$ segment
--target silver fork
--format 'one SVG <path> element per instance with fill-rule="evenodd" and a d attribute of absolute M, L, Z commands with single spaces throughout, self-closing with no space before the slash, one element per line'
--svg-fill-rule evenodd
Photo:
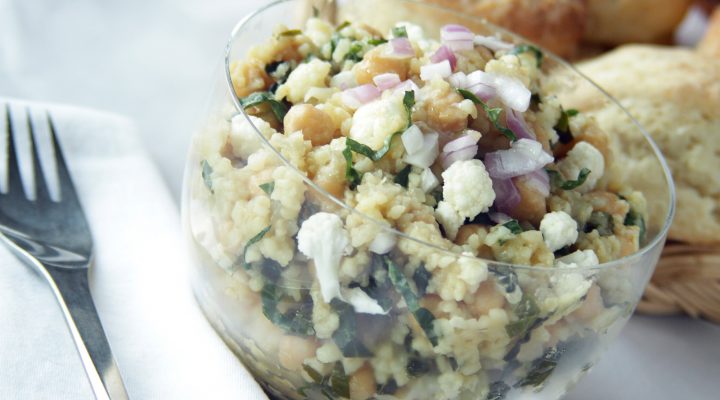
<path fill-rule="evenodd" d="M 56 137 L 55 128 L 50 116 L 46 115 L 55 156 L 60 193 L 59 201 L 51 199 L 46 181 L 43 177 L 30 110 L 25 111 L 32 150 L 35 200 L 28 199 L 22 185 L 10 107 L 6 105 L 5 110 L 7 125 L 8 179 L 5 193 L 0 193 L 0 236 L 21 260 L 35 268 L 47 279 L 59 303 L 91 384 L 92 389 L 97 399 L 128 399 L 121 377 L 93 302 L 89 288 L 88 273 L 93 253 L 93 244 L 91 233 Z"/>

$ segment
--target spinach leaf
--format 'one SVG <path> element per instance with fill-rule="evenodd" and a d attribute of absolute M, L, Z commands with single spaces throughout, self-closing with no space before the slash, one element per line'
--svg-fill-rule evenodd
<path fill-rule="evenodd" d="M 213 195 L 214 191 L 212 183 L 212 178 L 211 176 L 213 172 L 212 168 L 209 164 L 207 160 L 203 160 L 201 163 L 201 174 L 204 184 Z"/>
<path fill-rule="evenodd" d="M 614 221 L 612 215 L 604 212 L 597 211 L 593 211 L 590 216 L 584 227 L 584 233 L 589 233 L 596 229 L 601 236 L 610 236 L 614 234 Z"/>
<path fill-rule="evenodd" d="M 425 308 L 420 307 L 418 295 L 415 294 L 409 284 L 406 277 L 396 264 L 388 257 L 383 257 L 388 268 L 388 274 L 392 283 L 405 301 L 410 311 L 430 341 L 435 347 L 438 343 L 438 338 L 434 330 L 433 325 L 435 318 L 431 312 Z"/>
<path fill-rule="evenodd" d="M 264 183 L 259 185 L 260 188 L 269 196 L 271 195 L 274 190 L 275 184 L 274 180 L 270 182 Z"/>
<path fill-rule="evenodd" d="M 392 33 L 393 37 L 398 38 L 403 37 L 407 38 L 408 36 L 406 28 L 403 26 L 399 26 L 401 27 L 395 27 L 392 29 Z"/>
<path fill-rule="evenodd" d="M 506 222 L 502 225 L 510 230 L 514 235 L 518 235 L 522 233 L 523 229 L 520 225 L 518 221 L 514 219 L 510 219 L 512 220 Z"/>
<path fill-rule="evenodd" d="M 515 387 L 530 386 L 537 387 L 541 386 L 552 373 L 556 367 L 560 358 L 564 354 L 562 350 L 556 347 L 552 347 L 545 352 L 543 356 L 534 362 L 532 368 L 525 377 L 515 384 Z"/>
<path fill-rule="evenodd" d="M 569 124 L 569 118 L 575 116 L 579 113 L 577 109 L 572 109 L 564 110 L 561 106 L 561 114 L 559 119 L 554 128 L 559 137 L 559 141 L 562 143 L 570 143 L 574 137 L 571 131 Z"/>
<path fill-rule="evenodd" d="M 333 333 L 332 337 L 335 342 L 345 357 L 371 357 L 372 353 L 359 339 L 357 336 L 358 331 L 356 315 L 352 306 L 338 299 L 333 299 L 330 304 L 331 306 L 338 314 L 340 322 L 337 330 Z"/>
<path fill-rule="evenodd" d="M 247 270 L 251 268 L 251 264 L 246 261 L 246 255 L 249 247 L 256 243 L 260 241 L 271 228 L 271 225 L 270 225 L 263 229 L 254 236 L 248 241 L 244 247 L 242 257 L 242 266 Z"/>
<path fill-rule="evenodd" d="M 644 219 L 642 215 L 631 208 L 627 214 L 624 220 L 624 225 L 628 226 L 630 225 L 639 226 L 639 240 L 641 244 L 644 239 L 646 232 L 646 224 Z"/>
<path fill-rule="evenodd" d="M 267 103 L 271 109 L 278 122 L 282 123 L 285 115 L 288 110 L 285 104 L 275 99 L 274 95 L 269 92 L 256 92 L 244 98 L 240 99 L 241 106 L 245 109 Z"/>
<path fill-rule="evenodd" d="M 491 384 L 489 392 L 485 400 L 501 400 L 505 399 L 506 395 L 510 391 L 511 387 L 502 381 L 496 381 Z"/>
<path fill-rule="evenodd" d="M 283 293 L 274 283 L 266 282 L 263 287 L 261 293 L 261 298 L 263 313 L 272 323 L 289 333 L 294 335 L 307 336 L 315 335 L 312 319 L 312 300 L 309 296 L 305 296 L 300 302 L 301 306 L 283 313 L 278 310 L 278 305 L 283 297 Z"/>
<path fill-rule="evenodd" d="M 522 44 L 514 47 L 510 54 L 515 54 L 515 55 L 527 52 L 532 52 L 536 59 L 537 67 L 541 69 L 544 56 L 543 52 L 537 47 L 533 45 L 527 44 Z"/>
<path fill-rule="evenodd" d="M 503 126 L 499 123 L 499 118 L 503 108 L 491 108 L 484 102 L 471 92 L 467 90 L 463 89 L 457 89 L 457 92 L 466 99 L 471 100 L 475 104 L 479 105 L 483 108 L 492 124 L 493 124 L 498 131 L 499 131 L 510 140 L 513 141 L 517 140 L 517 138 L 513 131 Z"/>
<path fill-rule="evenodd" d="M 573 180 L 569 180 L 565 181 L 562 176 L 558 171 L 550 169 L 546 169 L 551 181 L 551 185 L 556 188 L 559 188 L 563 190 L 572 190 L 580 186 L 584 183 L 591 172 L 588 168 L 582 168 L 578 175 L 577 179 Z"/>
<path fill-rule="evenodd" d="M 406 188 L 408 187 L 409 179 L 409 174 L 410 174 L 412 170 L 412 166 L 408 164 L 402 170 L 398 172 L 394 179 L 394 182 Z"/>

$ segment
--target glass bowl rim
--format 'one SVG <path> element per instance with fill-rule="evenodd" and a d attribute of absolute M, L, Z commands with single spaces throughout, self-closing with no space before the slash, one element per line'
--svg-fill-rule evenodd
<path fill-rule="evenodd" d="M 568 69 L 586 81 L 622 111 L 642 134 L 659 162 L 668 188 L 669 204 L 663 225 L 656 235 L 636 252 L 618 259 L 592 266 L 536 266 L 510 263 L 478 257 L 464 253 L 459 253 L 406 234 L 352 207 L 323 189 L 302 173 L 273 146 L 252 122 L 242 106 L 232 82 L 230 63 L 233 44 L 237 36 L 242 33 L 245 27 L 260 14 L 282 4 L 297 2 L 301 0 L 275 0 L 260 7 L 241 18 L 232 30 L 225 48 L 224 67 L 227 89 L 231 95 L 233 106 L 247 121 L 261 140 L 277 157 L 309 186 L 320 194 L 324 199 L 337 205 L 351 213 L 355 213 L 364 219 L 384 230 L 404 239 L 413 241 L 419 244 L 454 257 L 462 257 L 481 262 L 517 270 L 531 270 L 536 272 L 545 269 L 549 272 L 569 272 L 601 270 L 623 265 L 631 265 L 665 240 L 673 220 L 676 208 L 676 188 L 667 161 L 654 140 L 633 116 L 610 94 L 575 67 L 552 52 L 528 39 L 523 36 L 489 22 L 483 18 L 471 16 L 434 4 L 425 3 L 418 0 L 391 0 L 397 3 L 405 3 L 434 9 L 466 19 L 474 20 L 494 31 L 540 48 L 545 56 L 564 68 Z"/>

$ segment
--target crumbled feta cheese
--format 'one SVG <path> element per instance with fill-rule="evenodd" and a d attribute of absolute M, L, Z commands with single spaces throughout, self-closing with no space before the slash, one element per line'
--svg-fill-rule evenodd
<path fill-rule="evenodd" d="M 599 261 L 597 256 L 593 250 L 587 249 L 589 250 L 579 250 L 565 256 L 556 259 L 556 266 L 561 267 L 569 267 L 573 266 L 582 267 L 590 267 L 598 265 Z"/>
<path fill-rule="evenodd" d="M 290 74 L 284 84 L 279 86 L 276 92 L 276 97 L 279 99 L 287 98 L 292 103 L 302 103 L 306 94 L 311 87 L 326 87 L 326 80 L 331 68 L 331 64 L 318 59 L 314 59 L 309 62 L 298 65 Z"/>
<path fill-rule="evenodd" d="M 406 131 L 402 133 L 401 138 L 403 145 L 405 149 L 408 154 L 414 154 L 420 151 L 423 147 L 423 134 L 421 130 L 415 125 L 411 125 Z"/>
<path fill-rule="evenodd" d="M 385 254 L 392 250 L 395 246 L 397 242 L 397 238 L 394 233 L 382 230 L 378 233 L 370 244 L 369 246 L 369 250 L 374 253 L 379 254 Z"/>
<path fill-rule="evenodd" d="M 418 151 L 412 154 L 406 154 L 403 160 L 408 164 L 422 168 L 428 168 L 434 163 L 439 153 L 438 139 L 439 135 L 436 133 L 423 134 L 423 141 L 422 148 Z"/>
<path fill-rule="evenodd" d="M 304 221 L 297 235 L 298 249 L 305 255 L 315 261 L 316 273 L 320 286 L 323 299 L 327 304 L 334 298 L 341 298 L 338 271 L 342 256 L 347 253 L 347 249 L 350 243 L 347 231 L 344 229 L 342 220 L 335 214 L 320 212 L 313 215 Z"/>
<path fill-rule="evenodd" d="M 386 138 L 394 133 L 404 128 L 407 123 L 407 114 L 402 103 L 402 99 L 397 96 L 389 96 L 382 99 L 368 103 L 358 108 L 352 118 L 352 124 L 349 137 L 376 150 L 382 147 Z"/>
<path fill-rule="evenodd" d="M 557 211 L 546 214 L 541 221 L 540 227 L 545 243 L 551 251 L 555 251 L 572 244 L 576 241 L 578 236 L 577 223 L 570 215 L 562 211 Z"/>
<path fill-rule="evenodd" d="M 471 160 L 463 160 L 455 162 L 446 170 L 441 174 L 444 180 L 443 193 L 443 199 L 459 214 L 462 219 L 469 218 L 471 219 L 483 212 L 487 212 L 489 208 L 493 203 L 495 199 L 495 193 L 492 187 L 492 182 L 486 170 L 484 164 L 479 160 L 473 159 Z"/>
<path fill-rule="evenodd" d="M 597 183 L 602 177 L 604 173 L 605 165 L 604 158 L 601 152 L 591 144 L 580 140 L 569 152 L 566 157 L 557 163 L 558 169 L 566 180 L 576 180 L 582 168 L 586 168 L 591 171 L 585 182 L 575 190 L 585 193 L 594 189 Z"/>
<path fill-rule="evenodd" d="M 445 201 L 440 201 L 435 211 L 435 216 L 438 221 L 443 227 L 448 238 L 454 240 L 461 225 L 463 224 L 464 220 L 450 204 Z"/>

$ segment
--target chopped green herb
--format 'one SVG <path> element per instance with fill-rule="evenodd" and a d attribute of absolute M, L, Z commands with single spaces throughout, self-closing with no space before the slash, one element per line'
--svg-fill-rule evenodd
<path fill-rule="evenodd" d="M 345 175 L 350 189 L 354 190 L 361 181 L 362 177 L 358 171 L 353 167 L 352 156 L 352 150 L 348 145 L 342 152 L 342 153 L 346 161 L 346 171 Z"/>
<path fill-rule="evenodd" d="M 368 357 L 372 356 L 371 351 L 361 342 L 357 336 L 358 331 L 356 315 L 352 306 L 338 299 L 333 299 L 330 304 L 333 309 L 337 312 L 340 321 L 339 326 L 332 336 L 333 339 L 345 357 Z"/>
<path fill-rule="evenodd" d="M 491 122 L 495 127 L 499 131 L 510 140 L 513 141 L 518 140 L 514 132 L 506 127 L 502 126 L 499 121 L 500 114 L 503 112 L 502 108 L 491 108 L 484 102 L 471 92 L 464 89 L 457 89 L 458 93 L 466 99 L 471 100 L 475 104 L 479 105 L 483 108 Z"/>
<path fill-rule="evenodd" d="M 406 129 L 412 125 L 412 110 L 415 104 L 415 95 L 414 91 L 410 90 L 405 92 L 403 98 L 403 103 L 407 116 L 407 124 Z"/>
<path fill-rule="evenodd" d="M 507 293 L 511 293 L 515 291 L 518 287 L 518 278 L 515 272 L 506 266 L 489 266 L 488 270 L 494 274 L 497 281 L 499 283 L 504 287 Z"/>
<path fill-rule="evenodd" d="M 336 27 L 335 31 L 338 32 L 351 25 L 351 22 L 346 20 L 347 21 L 345 21 Z"/>
<path fill-rule="evenodd" d="M 315 335 L 312 319 L 312 300 L 309 296 L 302 300 L 302 304 L 299 308 L 282 313 L 278 309 L 278 305 L 283 298 L 283 294 L 279 288 L 274 283 L 266 282 L 261 291 L 261 298 L 263 313 L 272 323 L 289 333 L 294 335 L 307 336 Z"/>
<path fill-rule="evenodd" d="M 431 312 L 425 308 L 420 307 L 418 295 L 415 294 L 409 284 L 406 277 L 396 264 L 388 257 L 383 257 L 388 268 L 389 277 L 395 288 L 398 291 L 405 301 L 409 310 L 425 333 L 428 338 L 433 345 L 437 345 L 438 339 L 433 326 L 435 318 Z"/>
<path fill-rule="evenodd" d="M 381 44 L 387 43 L 387 40 L 386 39 L 378 38 L 370 38 L 372 39 L 368 39 L 367 42 L 369 45 L 376 46 L 383 45 Z"/>
<path fill-rule="evenodd" d="M 372 298 L 375 299 L 384 311 L 389 311 L 396 302 L 392 285 L 387 275 L 384 263 L 381 256 L 375 254 L 371 254 L 372 258 L 371 260 L 372 272 L 369 277 L 368 285 L 360 288 L 364 291 Z"/>
<path fill-rule="evenodd" d="M 530 386 L 537 387 L 541 386 L 552 373 L 556 367 L 560 358 L 564 352 L 553 346 L 552 348 L 548 349 L 542 357 L 534 362 L 532 368 L 525 377 L 515 384 L 515 387 Z"/>
<path fill-rule="evenodd" d="M 244 247 L 242 257 L 242 266 L 247 270 L 251 268 L 251 264 L 246 261 L 246 255 L 249 248 L 254 244 L 260 241 L 271 228 L 271 225 L 270 225 L 263 229 L 257 234 L 250 239 Z"/>
<path fill-rule="evenodd" d="M 403 37 L 407 38 L 408 36 L 406 28 L 403 26 L 398 26 L 400 27 L 395 27 L 392 29 L 392 33 L 393 37 L 398 38 Z"/>
<path fill-rule="evenodd" d="M 645 221 L 642 215 L 631 208 L 627 214 L 624 220 L 624 225 L 628 226 L 633 225 L 639 227 L 639 240 L 641 244 L 644 239 L 646 231 L 646 226 Z"/>
<path fill-rule="evenodd" d="M 290 37 L 302 34 L 302 31 L 298 29 L 293 29 L 295 30 L 288 30 L 280 33 L 279 36 L 282 37 Z"/>
<path fill-rule="evenodd" d="M 408 187 L 409 179 L 409 175 L 412 170 L 412 166 L 408 164 L 402 170 L 398 172 L 394 179 L 394 182 L 406 188 Z"/>
<path fill-rule="evenodd" d="M 600 236 L 610 236 L 614 234 L 614 221 L 612 215 L 605 212 L 593 211 L 590 216 L 584 227 L 584 232 L 587 233 L 597 230 Z"/>
<path fill-rule="evenodd" d="M 580 186 L 584 183 L 591 172 L 588 168 L 582 168 L 578 175 L 577 179 L 573 180 L 564 180 L 559 172 L 555 170 L 550 169 L 546 169 L 551 181 L 551 186 L 565 190 L 571 190 L 575 189 Z"/>
<path fill-rule="evenodd" d="M 506 395 L 510 391 L 511 387 L 505 383 L 501 381 L 496 381 L 491 384 L 489 392 L 485 400 L 501 400 L 505 399 Z"/>
<path fill-rule="evenodd" d="M 312 13 L 314 18 L 317 18 L 319 15 L 319 10 L 316 6 L 312 6 Z"/>
<path fill-rule="evenodd" d="M 426 293 L 430 278 L 433 276 L 424 266 L 425 265 L 420 265 L 413 274 L 413 280 L 417 288 L 419 296 L 424 296 Z"/>
<path fill-rule="evenodd" d="M 516 46 L 509 54 L 519 54 L 527 52 L 532 52 L 535 56 L 538 68 L 541 68 L 544 56 L 543 52 L 537 47 L 533 45 L 527 44 L 522 44 Z"/>
<path fill-rule="evenodd" d="M 250 107 L 258 106 L 264 103 L 268 103 L 277 120 L 282 124 L 284 117 L 288 110 L 286 105 L 276 99 L 272 93 L 268 92 L 256 92 L 244 98 L 240 99 L 240 103 L 243 108 L 246 109 Z"/>
<path fill-rule="evenodd" d="M 506 327 L 506 332 L 511 338 L 523 336 L 535 327 L 536 321 L 540 319 L 540 310 L 533 298 L 528 295 L 524 294 L 520 302 L 515 307 L 514 311 L 518 318 L 517 321 L 509 323 Z"/>
<path fill-rule="evenodd" d="M 201 174 L 203 181 L 205 185 L 211 193 L 214 193 L 212 182 L 212 178 L 211 176 L 213 172 L 212 168 L 209 164 L 207 160 L 203 160 L 201 163 L 202 171 L 201 169 Z"/>
<path fill-rule="evenodd" d="M 313 381 L 314 382 L 320 384 L 323 378 L 321 374 L 307 364 L 303 364 L 303 369 Z"/>
<path fill-rule="evenodd" d="M 344 58 L 344 59 L 356 62 L 360 62 L 363 58 L 364 48 L 362 41 L 356 41 L 351 44 L 350 48 Z"/>
<path fill-rule="evenodd" d="M 259 185 L 260 188 L 269 196 L 273 193 L 275 185 L 275 182 L 273 181 L 265 183 Z"/>
<path fill-rule="evenodd" d="M 560 143 L 570 143 L 574 137 L 571 131 L 569 124 L 569 118 L 576 116 L 579 112 L 575 109 L 571 109 L 565 110 L 561 107 L 561 114 L 559 119 L 554 128 L 558 135 Z"/>
<path fill-rule="evenodd" d="M 324 377 L 317 371 L 305 364 L 303 366 L 304 371 L 309 375 L 313 382 L 298 389 L 299 394 L 308 398 L 312 397 L 312 393 L 307 392 L 314 390 L 319 392 L 324 395 L 327 399 L 332 400 L 338 398 L 350 398 L 349 379 L 345 372 L 342 363 L 337 362 L 330 375 Z"/>
<path fill-rule="evenodd" d="M 513 234 L 518 235 L 522 233 L 523 229 L 520 225 L 518 221 L 514 219 L 510 219 L 512 220 L 506 222 L 502 225 L 509 229 Z"/>
<path fill-rule="evenodd" d="M 436 202 L 436 204 L 443 200 L 443 191 L 441 186 L 439 186 L 431 191 L 430 194 L 435 200 Z"/>

